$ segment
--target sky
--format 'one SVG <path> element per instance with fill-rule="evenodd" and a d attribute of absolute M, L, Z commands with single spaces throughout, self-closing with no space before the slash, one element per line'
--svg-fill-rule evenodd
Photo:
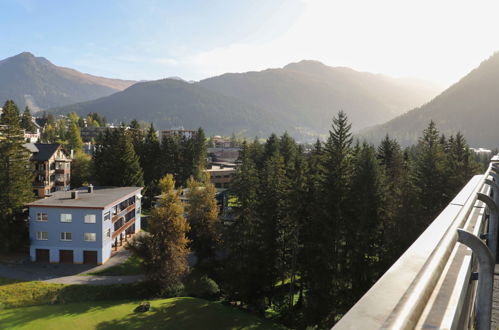
<path fill-rule="evenodd" d="M 499 50 L 499 5 L 498 1 L 428 0 L 342 0 L 104 0 L 0 0 L 0 59 L 26 51 L 45 58 L 57 65 L 69 67 L 91 74 L 121 79 L 148 80 L 177 76 L 187 80 L 198 80 L 227 72 L 243 72 L 283 66 L 304 59 L 317 60 L 331 66 L 346 66 L 361 71 L 386 74 L 395 77 L 413 77 L 427 80 L 445 87 L 457 81 L 483 61 Z"/>

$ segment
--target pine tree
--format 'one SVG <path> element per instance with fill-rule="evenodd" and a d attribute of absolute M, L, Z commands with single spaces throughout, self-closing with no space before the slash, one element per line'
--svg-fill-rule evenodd
<path fill-rule="evenodd" d="M 325 170 L 321 177 L 320 189 L 321 193 L 321 208 L 324 212 L 310 221 L 311 231 L 317 234 L 312 244 L 318 246 L 318 254 L 315 258 L 315 262 L 308 274 L 308 290 L 307 313 L 309 320 L 313 324 L 320 322 L 331 325 L 335 316 L 345 311 L 345 306 L 338 302 L 345 301 L 338 298 L 349 284 L 348 279 L 349 274 L 346 272 L 347 252 L 343 246 L 346 229 L 348 225 L 348 205 L 347 201 L 349 194 L 352 172 L 352 141 L 351 126 L 344 111 L 340 111 L 337 117 L 333 118 L 333 125 L 323 151 L 323 158 L 321 168 Z"/>
<path fill-rule="evenodd" d="M 141 166 L 144 172 L 144 181 L 146 186 L 149 186 L 154 181 L 159 179 L 161 174 L 160 167 L 160 161 L 161 151 L 159 141 L 156 132 L 152 123 L 144 139 L 140 152 L 136 152 L 139 156 Z"/>
<path fill-rule="evenodd" d="M 27 237 L 26 226 L 22 214 L 22 209 L 25 203 L 30 202 L 33 198 L 32 186 L 33 172 L 32 166 L 30 162 L 31 153 L 22 146 L 24 139 L 20 125 L 19 113 L 17 107 L 13 101 L 8 100 L 3 107 L 3 112 L 0 118 L 0 125 L 4 125 L 0 128 L 0 230 L 1 238 L 0 249 L 7 250 L 21 247 L 22 244 L 26 243 L 23 237 Z"/>
<path fill-rule="evenodd" d="M 118 131 L 118 143 L 116 147 L 117 159 L 117 164 L 119 164 L 120 171 L 118 175 L 118 186 L 135 186 L 140 187 L 144 185 L 143 175 L 143 171 L 140 166 L 139 159 L 134 150 L 131 138 L 123 129 Z"/>
<path fill-rule="evenodd" d="M 261 224 L 256 213 L 257 208 L 259 179 L 255 164 L 250 155 L 250 148 L 247 143 L 243 142 L 242 148 L 239 159 L 240 163 L 236 170 L 236 175 L 231 184 L 231 191 L 235 198 L 237 204 L 233 206 L 235 219 L 225 233 L 224 244 L 228 257 L 224 264 L 224 288 L 228 295 L 228 298 L 237 301 L 242 301 L 250 306 L 263 312 L 266 306 L 264 302 L 265 275 L 266 271 L 263 260 L 262 255 L 266 253 L 261 243 L 263 239 Z"/>
<path fill-rule="evenodd" d="M 180 164 L 181 148 L 181 139 L 176 136 L 165 136 L 161 142 L 160 149 L 159 169 L 162 175 L 169 173 L 173 175 L 176 181 L 179 181 Z"/>
<path fill-rule="evenodd" d="M 444 152 L 444 148 L 439 137 L 439 133 L 434 122 L 432 120 L 423 132 L 423 136 L 419 141 L 417 147 L 417 157 L 415 162 L 414 175 L 415 185 L 418 191 L 418 199 L 421 217 L 420 224 L 420 231 L 424 230 L 428 225 L 450 200 L 451 196 L 447 196 L 447 179 L 448 173 L 445 167 L 446 163 L 446 157 Z"/>
<path fill-rule="evenodd" d="M 93 154 L 94 168 L 94 174 L 98 184 L 108 186 L 143 186 L 143 172 L 140 166 L 139 159 L 133 147 L 131 138 L 126 132 L 124 128 L 111 131 L 107 130 L 105 134 L 98 139 L 95 150 Z"/>
<path fill-rule="evenodd" d="M 21 128 L 25 130 L 27 131 L 25 132 L 32 132 L 32 133 L 36 132 L 36 127 L 33 121 L 31 113 L 29 107 L 26 106 L 23 115 L 21 119 Z"/>
<path fill-rule="evenodd" d="M 80 151 L 75 153 L 75 155 L 71 163 L 71 185 L 73 188 L 77 188 L 87 184 L 91 183 L 92 179 L 92 157 Z"/>
<path fill-rule="evenodd" d="M 79 152 L 83 150 L 83 142 L 81 138 L 80 131 L 78 127 L 77 122 L 73 121 L 71 121 L 69 128 L 67 133 L 68 147 L 76 152 Z"/>
<path fill-rule="evenodd" d="M 198 263 L 202 265 L 206 261 L 213 262 L 215 258 L 215 254 L 221 243 L 221 224 L 218 215 L 218 207 L 216 199 L 216 191 L 213 184 L 209 183 L 209 178 L 204 185 L 196 181 L 191 177 L 188 181 L 187 185 L 188 191 L 187 197 L 189 202 L 186 207 L 186 216 L 191 229 L 188 235 L 191 242 L 191 247 L 198 258 Z"/>
<path fill-rule="evenodd" d="M 349 200 L 350 210 L 348 223 L 346 227 L 345 246 L 349 256 L 347 259 L 349 272 L 349 279 L 351 283 L 351 292 L 348 296 L 351 304 L 355 303 L 371 286 L 379 276 L 382 269 L 379 261 L 384 252 L 381 248 L 383 240 L 383 208 L 384 202 L 383 179 L 374 148 L 366 143 L 362 143 L 355 159 Z"/>
<path fill-rule="evenodd" d="M 189 270 L 187 259 L 189 252 L 187 234 L 189 230 L 189 225 L 183 215 L 183 207 L 177 193 L 174 189 L 175 183 L 171 174 L 164 177 L 160 182 L 162 189 L 162 195 L 158 206 L 152 210 L 149 222 L 149 233 L 139 236 L 129 244 L 129 248 L 132 252 L 143 260 L 142 264 L 145 270 L 147 276 L 150 280 L 160 284 L 165 289 L 170 290 L 179 284 L 182 279 L 188 274 Z"/>

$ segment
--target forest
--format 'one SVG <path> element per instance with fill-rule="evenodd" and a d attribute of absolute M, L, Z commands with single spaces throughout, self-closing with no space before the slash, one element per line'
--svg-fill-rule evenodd
<path fill-rule="evenodd" d="M 201 128 L 193 139 L 166 137 L 160 144 L 153 126 L 143 131 L 135 121 L 127 128 L 109 130 L 95 141 L 93 155 L 89 156 L 81 152 L 77 116 L 70 117 L 66 131 L 68 146 L 77 150 L 73 165 L 73 178 L 80 184 L 145 187 L 145 209 L 150 209 L 148 234 L 139 236 L 128 248 L 142 260 L 142 266 L 149 279 L 159 287 L 158 294 L 167 296 L 187 294 L 182 285 L 193 274 L 198 274 L 210 297 L 277 321 L 291 328 L 304 329 L 308 327 L 331 328 L 412 243 L 473 175 L 483 172 L 483 164 L 469 148 L 462 134 L 447 136 L 440 134 L 434 123 L 430 122 L 415 145 L 402 149 L 398 142 L 387 135 L 377 147 L 355 139 L 345 113 L 340 111 L 333 119 L 327 140 L 310 146 L 300 145 L 286 133 L 279 137 L 273 133 L 264 142 L 256 138 L 242 143 L 236 174 L 230 189 L 231 222 L 222 224 L 215 200 L 216 191 L 205 174 L 207 138 Z M 32 200 L 30 164 L 20 135 L 23 119 L 13 102 L 6 102 L 1 118 L 0 161 L 0 215 L 3 251 L 22 248 L 22 235 L 26 233 L 26 223 L 23 219 L 23 204 Z M 189 205 L 182 205 L 179 199 L 180 187 L 189 187 Z M 186 262 L 191 252 L 199 259 L 193 267 Z M 156 206 L 151 202 L 156 195 L 161 196 Z"/>

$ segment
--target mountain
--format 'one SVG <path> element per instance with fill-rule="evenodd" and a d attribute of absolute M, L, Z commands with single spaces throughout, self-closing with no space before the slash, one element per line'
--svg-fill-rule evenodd
<path fill-rule="evenodd" d="M 53 110 L 59 113 L 75 112 L 83 116 L 91 112 L 97 112 L 112 120 L 128 122 L 135 119 L 153 122 L 156 128 L 168 128 L 184 126 L 188 128 L 204 127 L 209 133 L 220 132 L 226 133 L 239 132 L 263 136 L 279 128 L 277 118 L 271 114 L 250 104 L 245 104 L 239 100 L 215 93 L 196 84 L 190 83 L 176 79 L 164 79 L 160 80 L 138 83 L 121 92 L 99 99 L 67 106 Z"/>
<path fill-rule="evenodd" d="M 258 72 L 231 73 L 203 80 L 196 83 L 189 83 L 176 79 L 166 79 L 154 82 L 138 83 L 120 93 L 97 100 L 60 108 L 56 111 L 64 113 L 77 110 L 81 115 L 90 112 L 100 112 L 109 119 L 119 121 L 134 119 L 153 121 L 157 128 L 169 128 L 173 126 L 182 126 L 192 128 L 202 125 L 209 133 L 224 134 L 242 132 L 249 136 L 267 134 L 273 131 L 280 133 L 286 130 L 299 139 L 311 139 L 326 133 L 330 127 L 332 118 L 341 108 L 347 113 L 355 130 L 383 122 L 428 100 L 438 92 L 433 86 L 422 85 L 407 79 L 396 79 L 381 75 L 354 71 L 348 68 L 334 68 L 315 61 L 302 61 L 277 69 L 270 69 Z"/>
<path fill-rule="evenodd" d="M 271 69 L 259 72 L 251 72 L 240 74 L 227 74 L 217 77 L 207 79 L 200 82 L 202 86 L 225 95 L 237 98 L 245 102 L 254 104 L 259 107 L 268 109 L 281 118 L 286 118 L 289 122 L 289 127 L 301 127 L 315 134 L 327 132 L 330 126 L 332 116 L 342 109 L 347 113 L 354 129 L 358 129 L 388 120 L 412 107 L 422 104 L 436 94 L 438 89 L 418 86 L 407 79 L 396 79 L 385 76 L 362 72 L 343 67 L 330 67 L 316 61 L 303 61 L 290 64 L 281 69 Z"/>
<path fill-rule="evenodd" d="M 0 103 L 4 103 L 8 99 L 13 99 L 21 110 L 27 105 L 34 111 L 57 107 L 107 96 L 131 86 L 136 81 L 130 81 L 105 78 L 82 73 L 72 69 L 56 66 L 43 57 L 35 57 L 32 53 L 25 52 L 0 61 Z"/>
<path fill-rule="evenodd" d="M 382 139 L 387 134 L 398 139 L 404 146 L 416 142 L 418 137 L 431 119 L 435 122 L 439 130 L 446 135 L 450 135 L 460 131 L 464 135 L 471 146 L 494 148 L 499 145 L 499 53 L 495 53 L 467 75 L 425 105 L 414 109 L 384 124 L 361 131 L 359 135 L 375 143 Z"/>

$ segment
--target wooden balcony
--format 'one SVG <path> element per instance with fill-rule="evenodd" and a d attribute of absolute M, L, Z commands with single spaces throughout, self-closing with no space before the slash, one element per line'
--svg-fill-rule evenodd
<path fill-rule="evenodd" d="M 130 205 L 125 209 L 121 211 L 117 214 L 112 217 L 112 223 L 116 222 L 119 218 L 125 215 L 132 210 L 135 209 L 135 204 L 131 204 L 133 205 Z"/>
<path fill-rule="evenodd" d="M 113 240 L 127 229 L 133 224 L 135 223 L 135 217 L 133 218 L 122 226 L 122 227 L 117 230 L 118 231 L 113 232 L 112 237 Z"/>

